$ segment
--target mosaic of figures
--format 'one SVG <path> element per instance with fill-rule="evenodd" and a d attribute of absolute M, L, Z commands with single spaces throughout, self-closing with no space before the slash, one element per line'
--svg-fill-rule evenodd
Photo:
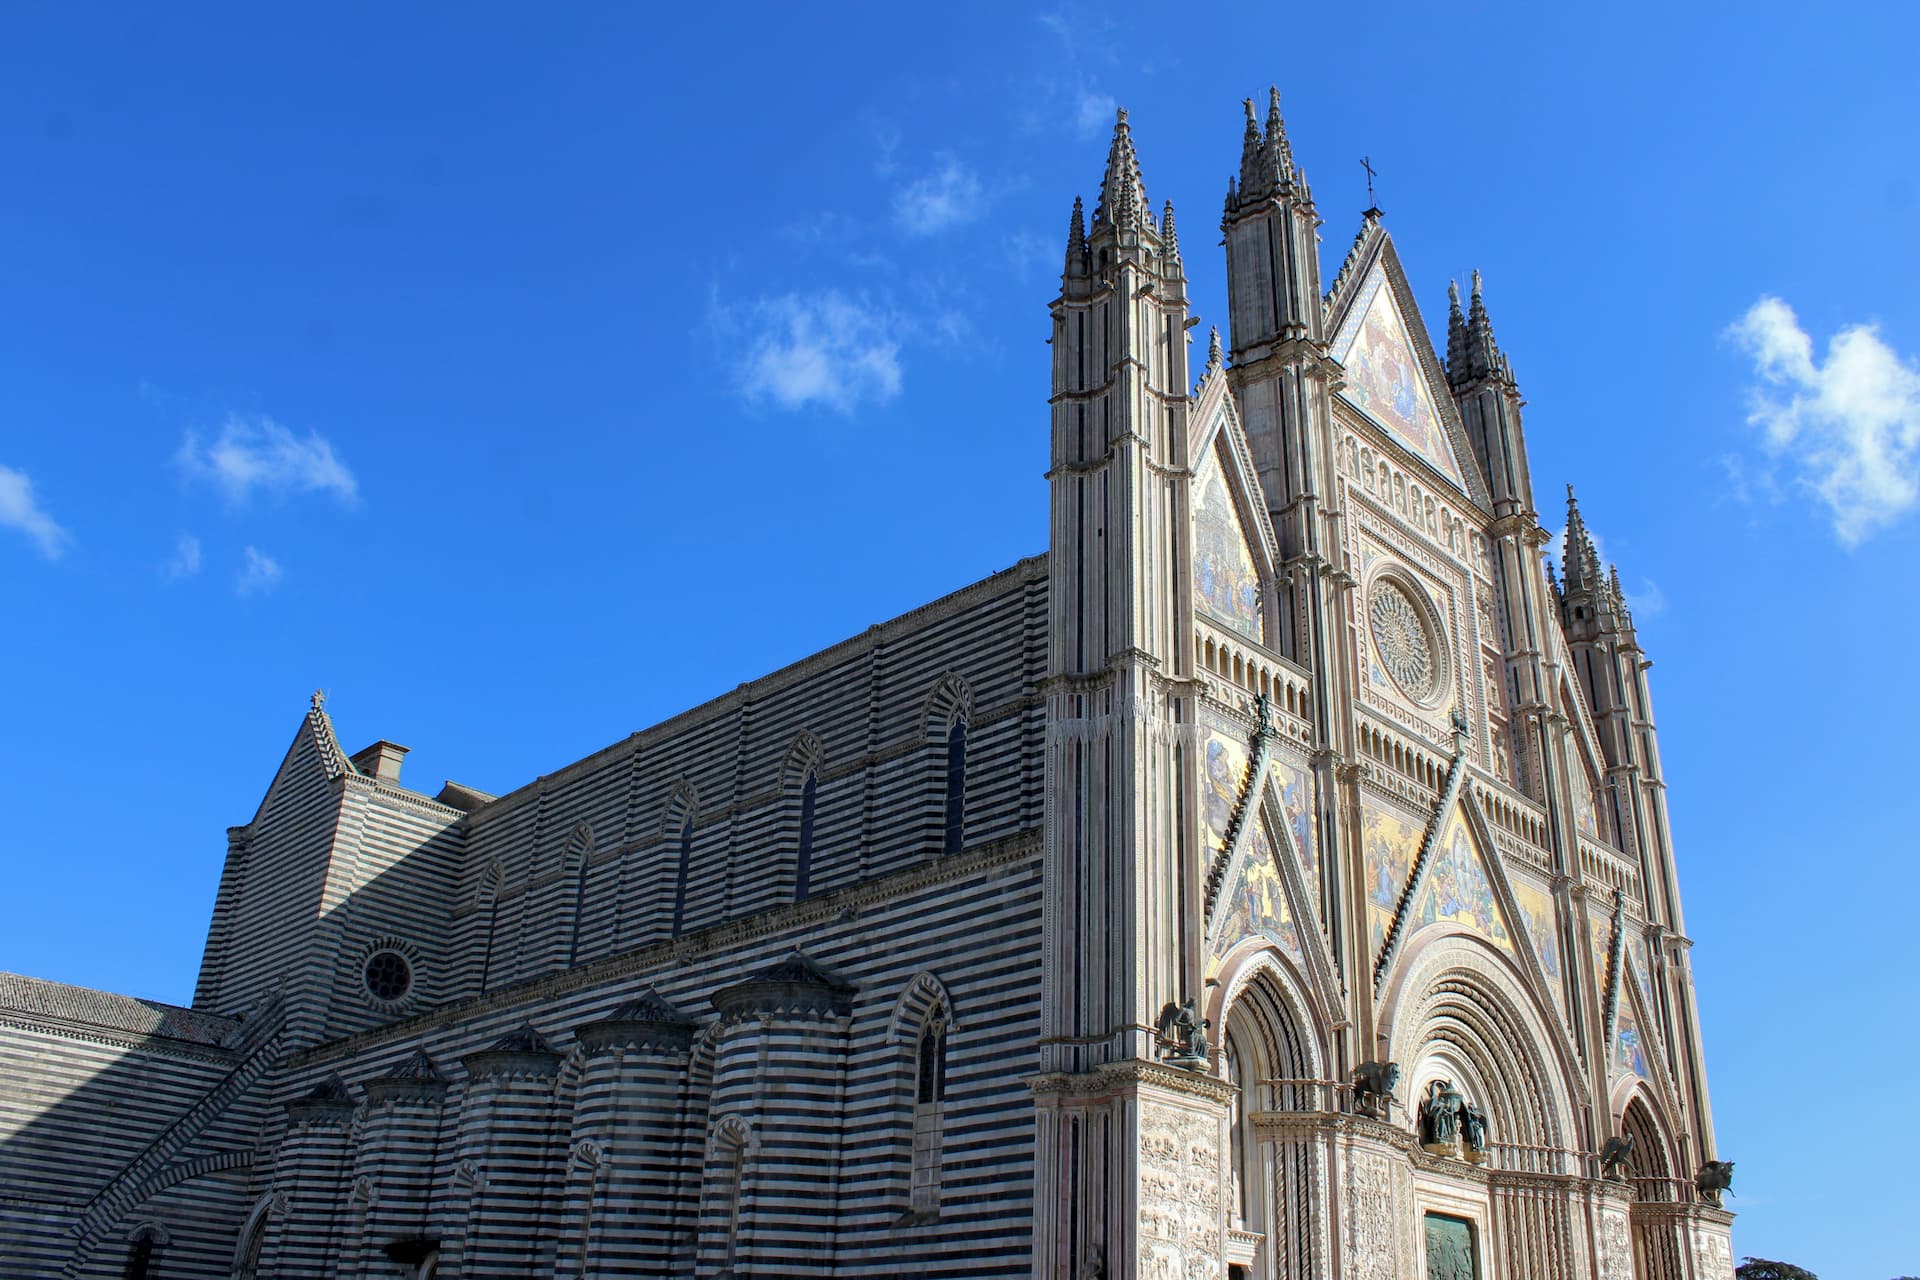
<path fill-rule="evenodd" d="M 1486 860 L 1457 810 L 1449 819 L 1410 911 L 1406 928 L 1409 934 L 1427 926 L 1448 923 L 1471 930 L 1511 954 L 1515 942 L 1497 899 Z M 1424 832 L 1416 823 L 1373 801 L 1362 800 L 1362 839 L 1367 879 L 1372 950 L 1379 954 L 1417 857 Z M 1546 968 L 1557 974 L 1560 962 L 1552 938 L 1550 905 L 1544 896 L 1533 890 L 1545 928 L 1538 936 L 1529 929 L 1528 937 Z"/>
<path fill-rule="evenodd" d="M 1334 354 L 1346 371 L 1341 394 L 1385 428 L 1393 437 L 1464 488 L 1462 475 L 1426 378 L 1383 268 L 1376 267 L 1335 343 Z"/>
<path fill-rule="evenodd" d="M 1264 641 L 1259 572 L 1240 514 L 1229 491 L 1219 453 L 1216 448 L 1203 465 L 1193 488 L 1193 579 L 1196 607 L 1223 625 L 1256 641 Z"/>
<path fill-rule="evenodd" d="M 1456 810 L 1432 859 L 1409 923 L 1409 930 L 1440 923 L 1461 925 L 1477 933 L 1511 954 L 1514 942 L 1500 910 L 1486 865 L 1462 818 Z"/>
<path fill-rule="evenodd" d="M 1628 1073 L 1644 1079 L 1650 1078 L 1645 1040 L 1630 994 L 1630 988 L 1644 985 L 1635 972 L 1636 968 L 1631 955 L 1634 945 L 1629 924 L 1629 937 L 1621 958 L 1622 968 L 1612 1049 L 1612 1073 Z M 1612 934 L 1611 918 L 1595 916 L 1592 920 L 1592 941 L 1598 1007 L 1605 1010 L 1610 979 L 1609 958 Z"/>
<path fill-rule="evenodd" d="M 1297 957 L 1301 954 L 1299 937 L 1288 906 L 1277 861 L 1277 843 L 1255 806 L 1249 813 L 1246 853 L 1224 900 L 1227 917 L 1215 936 L 1220 940 L 1216 952 L 1221 954 L 1246 937 L 1262 935 Z M 1243 788 L 1248 786 L 1251 752 L 1242 727 L 1214 710 L 1203 710 L 1205 771 L 1202 792 L 1204 830 L 1211 857 L 1225 850 L 1232 815 Z M 1311 813 L 1305 797 L 1310 781 L 1299 766 L 1277 761 L 1273 772 L 1285 815 L 1302 852 L 1303 872 L 1313 873 L 1306 845 L 1298 843 L 1301 826 L 1311 829 Z"/>
<path fill-rule="evenodd" d="M 1143 1098 L 1140 1107 L 1139 1273 L 1143 1280 L 1214 1280 L 1222 1273 L 1222 1189 L 1219 1122 L 1201 1113 Z"/>
<path fill-rule="evenodd" d="M 1574 813 L 1579 831 L 1590 839 L 1598 841 L 1601 837 L 1592 782 L 1584 756 L 1576 741 L 1570 735 L 1569 740 L 1570 771 Z"/>
<path fill-rule="evenodd" d="M 1552 997 L 1558 1006 L 1563 998 L 1560 985 L 1562 970 L 1555 923 L 1556 917 L 1551 897 L 1520 875 L 1513 875 L 1511 885 L 1523 927 L 1542 970 L 1547 978 Z"/>
<path fill-rule="evenodd" d="M 1274 847 L 1262 820 L 1249 832 L 1247 853 L 1224 902 L 1225 917 L 1217 934 L 1216 955 L 1222 955 L 1247 937 L 1258 936 L 1266 938 L 1297 959 L 1302 956 L 1299 936 L 1288 906 Z"/>

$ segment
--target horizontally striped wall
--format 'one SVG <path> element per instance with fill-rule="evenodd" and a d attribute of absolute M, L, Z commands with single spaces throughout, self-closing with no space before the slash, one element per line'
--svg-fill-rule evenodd
<path fill-rule="evenodd" d="M 677 913 L 684 933 L 770 909 L 793 899 L 800 795 L 786 768 L 799 742 L 818 754 L 809 890 L 827 892 L 906 867 L 941 851 L 946 819 L 946 728 L 953 701 L 967 704 L 965 844 L 1036 826 L 1040 820 L 1042 707 L 1035 694 L 1045 656 L 1045 582 L 1042 561 L 1032 560 L 647 731 L 480 809 L 469 818 L 447 956 L 449 994 L 471 994 L 507 982 L 670 938 Z M 676 913 L 683 827 L 691 819 L 685 903 Z"/>
<path fill-rule="evenodd" d="M 696 1275 L 713 1274 L 725 1258 L 730 1221 L 736 1260 L 761 1275 L 1026 1275 L 1030 1233 L 1032 1104 L 1022 1079 L 1038 1027 L 1040 845 L 1034 830 L 760 915 L 750 927 L 724 924 L 559 974 L 545 975 L 296 1056 L 278 1081 L 251 1194 L 286 1193 L 286 1215 L 268 1224 L 261 1274 L 355 1265 L 364 1276 L 401 1275 L 384 1250 L 391 1241 L 431 1236 L 462 1275 Z M 936 989 L 951 1003 L 939 1217 L 907 1221 L 911 1167 L 913 1017 Z M 313 1099 L 338 1075 L 354 1106 Z M 413 1088 L 394 1079 L 417 1079 L 428 1061 L 444 1083 Z M 740 1140 L 738 1197 L 724 1186 Z"/>

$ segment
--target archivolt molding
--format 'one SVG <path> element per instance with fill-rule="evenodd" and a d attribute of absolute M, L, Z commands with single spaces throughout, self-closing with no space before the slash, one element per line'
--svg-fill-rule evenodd
<path fill-rule="evenodd" d="M 922 971 L 911 980 L 896 1002 L 890 1021 L 890 1034 L 893 1041 L 905 1043 L 916 1039 L 927 1017 L 937 1010 L 943 1011 L 946 1027 L 953 1028 L 958 1026 L 951 995 L 942 981 L 930 971 Z"/>
<path fill-rule="evenodd" d="M 1482 1081 L 1502 1095 L 1487 1102 L 1497 1124 L 1494 1141 L 1571 1150 L 1580 1144 L 1574 1099 L 1581 1096 L 1582 1074 L 1555 1022 L 1506 958 L 1477 936 L 1460 930 L 1433 936 L 1406 961 L 1382 1005 L 1380 1024 L 1390 1059 L 1407 1065 L 1411 1077 L 1435 1040 L 1445 1040 L 1453 1051 L 1471 1058 Z"/>
<path fill-rule="evenodd" d="M 927 738 L 943 740 L 956 719 L 966 724 L 971 718 L 973 700 L 970 685 L 956 672 L 949 670 L 936 683 L 923 707 L 922 720 Z"/>
<path fill-rule="evenodd" d="M 1323 1010 L 1287 959 L 1272 943 L 1254 938 L 1231 953 L 1221 971 L 1220 982 L 1208 1011 L 1217 1043 L 1237 1005 L 1256 982 L 1278 999 L 1281 1013 L 1294 1023 L 1309 1060 L 1304 1064 L 1304 1077 L 1323 1078 L 1327 1056 L 1328 1022 Z"/>

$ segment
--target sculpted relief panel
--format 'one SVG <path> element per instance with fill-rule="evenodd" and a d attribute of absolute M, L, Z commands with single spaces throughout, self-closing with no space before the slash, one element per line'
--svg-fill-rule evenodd
<path fill-rule="evenodd" d="M 1347 1221 L 1347 1280 L 1397 1280 L 1397 1257 L 1412 1256 L 1408 1241 L 1403 1239 L 1401 1206 L 1404 1196 L 1400 1181 L 1405 1172 L 1384 1154 L 1359 1149 L 1351 1153 Z"/>
<path fill-rule="evenodd" d="M 1695 1244 L 1695 1259 L 1696 1273 L 1704 1280 L 1733 1280 L 1735 1274 L 1729 1237 L 1717 1232 L 1697 1236 Z"/>
<path fill-rule="evenodd" d="M 1634 1280 L 1630 1228 L 1627 1214 L 1616 1212 L 1603 1212 L 1600 1219 L 1599 1244 L 1599 1280 Z"/>
<path fill-rule="evenodd" d="M 1222 1239 L 1222 1168 L 1219 1120 L 1198 1111 L 1143 1098 L 1140 1105 L 1140 1280 L 1219 1280 L 1224 1274 Z"/>

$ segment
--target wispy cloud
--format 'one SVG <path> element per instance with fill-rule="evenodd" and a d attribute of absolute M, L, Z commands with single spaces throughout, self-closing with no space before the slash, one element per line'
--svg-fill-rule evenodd
<path fill-rule="evenodd" d="M 29 476 L 24 472 L 0 465 L 0 526 L 18 529 L 34 541 L 49 560 L 60 558 L 72 536 L 39 505 Z"/>
<path fill-rule="evenodd" d="M 198 574 L 202 567 L 202 548 L 199 539 L 194 534 L 183 532 L 178 535 L 173 553 L 162 567 L 162 575 L 169 580 L 176 580 Z"/>
<path fill-rule="evenodd" d="M 244 551 L 244 562 L 236 581 L 235 591 L 242 596 L 266 592 L 273 588 L 283 576 L 283 569 L 276 560 L 252 546 L 247 546 Z"/>
<path fill-rule="evenodd" d="M 189 430 L 174 460 L 188 476 L 215 484 L 237 505 L 260 493 L 277 496 L 311 493 L 331 494 L 346 504 L 357 498 L 357 481 L 347 466 L 336 455 L 332 445 L 316 432 L 309 432 L 304 439 L 268 417 L 246 418 L 236 414 L 228 417 L 217 437 L 210 441 Z"/>
<path fill-rule="evenodd" d="M 1084 88 L 1079 95 L 1076 117 L 1076 129 L 1083 136 L 1094 136 L 1113 126 L 1118 105 L 1116 99 L 1110 95 Z"/>
<path fill-rule="evenodd" d="M 890 308 L 861 297 L 832 291 L 808 295 L 786 294 L 731 309 L 715 304 L 713 320 L 723 342 L 743 344 L 745 351 L 742 391 L 749 401 L 791 410 L 820 405 L 848 415 L 865 403 L 883 403 L 896 397 L 901 389 L 903 370 L 899 354 L 900 321 Z"/>
<path fill-rule="evenodd" d="M 1881 338 L 1874 324 L 1845 327 L 1829 341 L 1824 361 L 1816 359 L 1812 340 L 1789 305 L 1777 297 L 1763 296 L 1726 333 L 1751 356 L 1759 383 L 1751 389 L 1749 423 L 1760 430 L 1762 452 L 1770 463 L 1789 469 L 1795 482 L 1825 506 L 1838 541 L 1851 548 L 1910 512 L 1920 501 L 1920 371 Z M 1763 472 L 1749 488 L 1771 489 L 1772 476 Z"/>
<path fill-rule="evenodd" d="M 951 154 L 943 153 L 936 157 L 933 170 L 896 191 L 893 202 L 896 221 L 908 235 L 930 235 L 977 219 L 984 211 L 985 198 L 982 184 L 977 174 Z"/>

